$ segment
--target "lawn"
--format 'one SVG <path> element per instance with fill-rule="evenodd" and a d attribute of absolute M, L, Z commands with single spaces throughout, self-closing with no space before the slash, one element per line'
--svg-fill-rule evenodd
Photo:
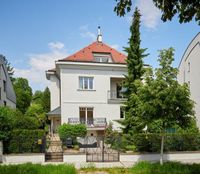
<path fill-rule="evenodd" d="M 16 165 L 0 165 L 0 174 L 71 174 L 84 173 L 84 174 L 103 171 L 106 173 L 111 174 L 200 174 L 200 164 L 183 164 L 174 162 L 170 162 L 164 163 L 163 167 L 158 163 L 150 164 L 152 163 L 145 162 L 141 162 L 131 168 L 106 168 L 98 169 L 93 166 L 94 167 L 80 169 L 80 171 L 76 170 L 73 165 L 61 164 L 63 165 L 50 165 L 30 164 L 31 163 Z"/>
<path fill-rule="evenodd" d="M 77 172 L 74 166 L 72 165 L 43 165 L 37 164 L 25 163 L 27 164 L 13 165 L 0 165 L 0 174 L 76 174 Z"/>
<path fill-rule="evenodd" d="M 163 164 L 165 165 L 162 166 L 158 163 L 150 164 L 152 163 L 145 162 L 141 162 L 139 163 L 133 167 L 128 169 L 126 168 L 122 168 L 98 169 L 98 170 L 95 168 L 93 167 L 80 170 L 86 172 L 104 171 L 109 174 L 200 174 L 200 164 L 183 164 L 176 162 L 168 162 Z"/>

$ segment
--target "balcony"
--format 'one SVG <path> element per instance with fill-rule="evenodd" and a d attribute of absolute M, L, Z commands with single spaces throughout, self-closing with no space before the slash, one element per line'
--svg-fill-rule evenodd
<path fill-rule="evenodd" d="M 118 91 L 119 92 L 112 91 L 108 91 L 108 104 L 119 104 L 125 102 L 127 99 L 122 92 Z"/>
<path fill-rule="evenodd" d="M 89 119 L 85 120 L 87 119 L 82 119 L 75 117 L 73 118 L 68 118 L 68 123 L 71 124 L 86 124 L 87 128 L 105 128 L 107 124 L 106 119 L 107 118 L 97 118 Z"/>

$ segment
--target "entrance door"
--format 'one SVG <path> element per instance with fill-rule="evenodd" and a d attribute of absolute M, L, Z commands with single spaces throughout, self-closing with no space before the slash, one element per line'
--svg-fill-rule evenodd
<path fill-rule="evenodd" d="M 61 119 L 56 117 L 54 118 L 53 119 L 53 123 L 54 121 L 53 128 L 53 133 L 56 133 L 57 131 L 58 126 L 62 125 L 61 124 Z"/>

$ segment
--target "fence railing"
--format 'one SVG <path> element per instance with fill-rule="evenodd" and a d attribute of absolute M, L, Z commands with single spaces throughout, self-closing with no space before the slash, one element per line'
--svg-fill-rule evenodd
<path fill-rule="evenodd" d="M 126 98 L 123 92 L 122 92 L 108 91 L 108 99 L 116 99 L 114 100 L 119 99 L 119 100 L 122 99 L 120 100 L 126 99 Z"/>

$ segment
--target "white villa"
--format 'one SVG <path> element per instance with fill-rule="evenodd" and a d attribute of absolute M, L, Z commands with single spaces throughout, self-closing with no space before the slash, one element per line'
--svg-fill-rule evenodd
<path fill-rule="evenodd" d="M 7 68 L 5 64 L 4 58 L 1 55 L 0 57 L 0 106 L 8 106 L 12 108 L 16 108 L 16 97 L 15 92 L 13 88 L 12 83 L 10 79 L 9 75 L 7 71 Z"/>
<path fill-rule="evenodd" d="M 124 99 L 121 91 L 122 89 L 122 82 L 124 79 L 124 75 L 127 74 L 127 68 L 125 60 L 126 56 L 102 42 L 102 37 L 99 26 L 97 40 L 69 57 L 56 61 L 54 69 L 46 71 L 46 76 L 50 83 L 49 87 L 51 95 L 51 111 L 47 114 L 51 122 L 51 133 L 55 132 L 58 125 L 65 123 L 75 124 L 79 123 L 83 123 L 87 125 L 88 135 L 93 135 L 95 136 L 103 134 L 105 129 L 109 122 L 113 122 L 114 129 L 119 130 L 121 126 L 113 120 L 118 120 L 124 117 L 123 106 Z"/>
<path fill-rule="evenodd" d="M 191 94 L 191 98 L 194 102 L 195 100 L 195 110 L 196 114 L 197 122 L 198 127 L 200 128 L 200 33 L 198 33 L 190 43 L 184 53 L 181 61 L 179 65 L 179 70 L 178 79 L 179 83 L 183 84 L 184 83 L 188 83 L 190 90 Z"/>

